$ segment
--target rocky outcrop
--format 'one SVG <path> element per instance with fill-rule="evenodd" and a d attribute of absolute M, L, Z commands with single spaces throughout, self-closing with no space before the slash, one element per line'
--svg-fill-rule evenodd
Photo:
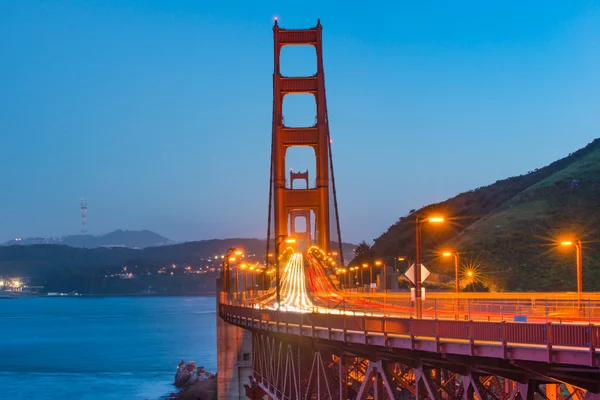
<path fill-rule="evenodd" d="M 205 370 L 202 366 L 196 368 L 196 363 L 192 361 L 187 363 L 183 359 L 179 364 L 176 372 L 174 385 L 181 389 L 178 393 L 174 393 L 166 398 L 181 400 L 210 400 L 215 397 L 217 385 L 216 375 Z"/>
<path fill-rule="evenodd" d="M 211 400 L 216 392 L 216 376 L 210 372 L 205 370 L 203 366 L 197 367 L 194 361 L 186 363 L 183 359 L 177 367 L 174 385 L 182 390 L 178 393 L 171 395 L 171 399 L 202 399 Z"/>

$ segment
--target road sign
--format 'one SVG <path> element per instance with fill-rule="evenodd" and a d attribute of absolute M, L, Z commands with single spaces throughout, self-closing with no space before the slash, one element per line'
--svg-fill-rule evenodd
<path fill-rule="evenodd" d="M 413 263 L 410 267 L 405 273 L 405 277 L 412 283 L 415 284 L 415 264 Z M 427 278 L 430 274 L 430 271 L 427 270 L 423 264 L 421 264 L 421 283 L 423 283 Z"/>
<path fill-rule="evenodd" d="M 371 283 L 370 286 L 370 288 L 374 289 L 377 288 L 377 284 L 375 283 Z"/>

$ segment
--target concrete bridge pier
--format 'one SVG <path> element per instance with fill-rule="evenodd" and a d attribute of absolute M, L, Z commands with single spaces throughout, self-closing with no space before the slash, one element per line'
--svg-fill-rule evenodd
<path fill-rule="evenodd" d="M 247 399 L 245 385 L 250 385 L 250 378 L 252 375 L 252 332 L 233 325 L 229 324 L 222 319 L 216 312 L 217 326 L 217 391 L 219 400 L 236 400 Z M 217 295 L 217 310 L 219 309 L 219 295 Z"/>

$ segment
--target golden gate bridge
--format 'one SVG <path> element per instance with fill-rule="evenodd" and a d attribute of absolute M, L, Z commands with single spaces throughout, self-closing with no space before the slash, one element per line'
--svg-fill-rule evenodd
<path fill-rule="evenodd" d="M 322 28 L 320 21 L 312 29 L 282 29 L 275 20 L 274 31 L 273 119 L 267 251 L 267 265 L 274 265 L 275 280 L 259 289 L 238 286 L 238 269 L 225 259 L 218 300 L 219 372 L 219 398 L 296 399 L 600 399 L 600 294 L 538 293 L 430 293 L 425 300 L 420 289 L 420 268 L 415 268 L 415 294 L 344 290 L 336 275 L 343 266 L 330 257 L 332 251 L 331 226 L 335 225 L 339 255 L 343 254 L 326 105 L 322 45 Z M 307 77 L 285 77 L 280 72 L 280 49 L 290 45 L 314 45 L 317 57 L 317 74 Z M 291 94 L 313 94 L 317 105 L 316 123 L 309 127 L 289 127 L 284 124 L 282 110 L 284 97 Z M 316 160 L 316 186 L 309 189 L 307 173 L 290 173 L 290 187 L 286 185 L 285 156 L 287 149 L 295 146 L 308 146 L 314 149 Z M 442 221 L 438 216 L 416 216 L 416 265 L 420 265 L 419 224 L 428 219 Z M 295 218 L 305 218 L 306 231 L 296 232 Z M 306 188 L 293 188 L 294 179 L 306 179 Z M 387 276 L 385 264 L 381 275 Z"/>

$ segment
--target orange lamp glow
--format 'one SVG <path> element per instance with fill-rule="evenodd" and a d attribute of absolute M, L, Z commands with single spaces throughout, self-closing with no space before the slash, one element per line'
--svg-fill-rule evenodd
<path fill-rule="evenodd" d="M 445 257 L 448 257 L 452 255 L 452 253 L 450 252 L 444 252 L 441 254 Z"/>
<path fill-rule="evenodd" d="M 560 245 L 561 244 L 563 246 L 569 246 L 573 245 L 573 242 L 571 241 L 561 241 Z"/>
<path fill-rule="evenodd" d="M 291 244 L 296 243 L 296 239 L 292 237 L 288 237 L 285 241 L 286 243 Z"/>
<path fill-rule="evenodd" d="M 243 253 L 243 251 L 241 250 L 235 250 L 234 253 L 236 255 L 242 255 Z"/>
<path fill-rule="evenodd" d="M 428 217 L 428 222 L 433 223 L 440 223 L 444 222 L 444 217 L 430 217 L 429 219 Z"/>

